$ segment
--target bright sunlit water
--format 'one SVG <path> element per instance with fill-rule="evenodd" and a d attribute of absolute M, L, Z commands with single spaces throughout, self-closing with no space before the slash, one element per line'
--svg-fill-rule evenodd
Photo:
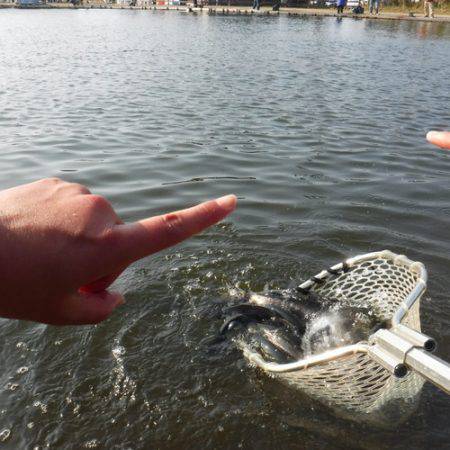
<path fill-rule="evenodd" d="M 239 198 L 239 209 L 227 221 L 182 245 L 142 261 L 127 270 L 116 286 L 125 292 L 127 301 L 109 320 L 97 326 L 61 328 L 4 320 L 0 322 L 0 438 L 2 448 L 199 449 L 275 449 L 428 449 L 449 447 L 450 398 L 428 384 L 403 421 L 377 425 L 349 420 L 247 365 L 234 346 L 217 349 L 208 344 L 221 327 L 221 312 L 234 287 L 255 290 L 290 287 L 322 269 L 351 255 L 387 248 L 424 262 L 430 274 L 428 293 L 422 304 L 422 328 L 438 340 L 438 355 L 450 361 L 450 154 L 431 147 L 423 139 L 428 129 L 450 128 L 450 28 L 449 24 L 321 18 L 195 16 L 173 12 L 89 10 L 67 11 L 0 11 L 0 185 L 1 189 L 50 175 L 88 185 L 93 192 L 107 196 L 124 220 L 133 220 L 189 205 L 233 191 Z"/>

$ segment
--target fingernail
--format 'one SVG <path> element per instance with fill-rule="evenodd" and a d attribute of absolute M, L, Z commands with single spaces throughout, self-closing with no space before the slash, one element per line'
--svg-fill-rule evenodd
<path fill-rule="evenodd" d="M 434 131 L 429 131 L 426 136 L 426 137 L 428 141 L 441 138 L 443 133 L 442 132 Z"/>
<path fill-rule="evenodd" d="M 235 207 L 236 205 L 237 199 L 235 195 L 231 194 L 232 195 L 227 195 L 216 199 L 217 204 L 222 208 L 228 211 L 232 211 Z"/>

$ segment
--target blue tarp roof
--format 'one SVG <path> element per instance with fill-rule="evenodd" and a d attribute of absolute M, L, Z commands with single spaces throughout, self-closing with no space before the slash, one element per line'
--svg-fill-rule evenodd
<path fill-rule="evenodd" d="M 41 0 L 17 0 L 17 4 L 20 5 L 38 5 L 42 3 Z"/>

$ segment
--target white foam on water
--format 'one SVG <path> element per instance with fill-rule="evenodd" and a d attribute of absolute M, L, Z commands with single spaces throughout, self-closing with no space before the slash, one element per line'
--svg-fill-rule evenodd
<path fill-rule="evenodd" d="M 302 340 L 302 349 L 305 356 L 307 356 L 352 343 L 352 334 L 348 327 L 348 322 L 344 316 L 338 311 L 330 311 L 313 318 L 307 325 L 306 330 Z"/>
<path fill-rule="evenodd" d="M 100 444 L 100 443 L 98 439 L 93 439 L 86 442 L 85 441 L 84 447 L 89 449 L 93 448 L 97 448 Z"/>
<path fill-rule="evenodd" d="M 44 414 L 48 413 L 47 412 L 47 405 L 43 403 L 40 401 L 35 401 L 33 404 L 33 406 L 39 409 Z"/>
<path fill-rule="evenodd" d="M 3 429 L 0 433 L 0 442 L 4 442 L 9 438 L 11 434 L 11 430 L 9 429 Z"/>
<path fill-rule="evenodd" d="M 135 401 L 136 382 L 132 378 L 128 376 L 125 369 L 123 356 L 125 355 L 126 351 L 125 347 L 118 345 L 112 349 L 112 354 L 115 360 L 116 366 L 113 370 L 115 377 L 113 384 L 113 388 L 115 396 L 120 397 L 128 397 L 131 401 Z"/>
<path fill-rule="evenodd" d="M 23 366 L 16 370 L 17 374 L 23 374 L 29 371 L 29 368 L 27 366 Z"/>
<path fill-rule="evenodd" d="M 8 390 L 13 391 L 15 391 L 19 386 L 19 384 L 17 383 L 8 382 L 6 386 Z"/>

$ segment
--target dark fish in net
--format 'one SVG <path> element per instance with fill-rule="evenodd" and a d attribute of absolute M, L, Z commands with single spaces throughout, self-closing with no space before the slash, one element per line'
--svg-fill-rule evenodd
<path fill-rule="evenodd" d="M 384 326 L 383 322 L 365 307 L 350 307 L 341 305 L 333 299 L 323 298 L 316 293 L 310 292 L 305 294 L 286 291 L 273 291 L 266 295 L 252 294 L 239 303 L 225 309 L 225 320 L 220 330 L 220 335 L 233 338 L 240 344 L 250 348 L 259 353 L 268 361 L 283 363 L 291 362 L 317 353 L 367 339 L 376 329 Z"/>

